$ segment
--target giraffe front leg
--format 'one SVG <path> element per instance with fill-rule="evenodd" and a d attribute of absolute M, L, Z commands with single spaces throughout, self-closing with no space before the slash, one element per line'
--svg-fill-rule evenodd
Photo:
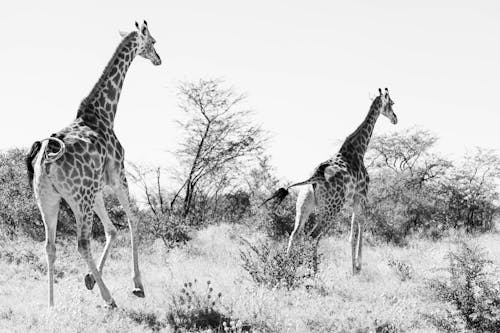
<path fill-rule="evenodd" d="M 117 232 L 116 228 L 111 221 L 106 211 L 103 196 L 101 192 L 96 195 L 94 210 L 103 225 L 106 237 L 106 243 L 99 261 L 98 270 L 102 277 L 103 272 L 103 268 L 110 251 L 112 243 L 116 237 Z M 84 281 L 87 289 L 92 290 L 94 286 L 96 281 L 92 274 L 89 272 L 85 277 Z"/>
<path fill-rule="evenodd" d="M 351 221 L 351 227 L 350 238 L 352 261 L 352 266 L 353 274 L 355 275 L 359 273 L 361 269 L 361 253 L 363 226 L 362 222 L 359 217 L 359 214 L 361 210 L 361 206 L 359 200 L 355 199 L 353 206 L 353 211 Z M 358 216 L 356 220 L 357 214 Z"/>
<path fill-rule="evenodd" d="M 358 273 L 361 271 L 362 263 L 362 251 L 363 233 L 364 225 L 363 221 L 359 221 L 358 224 L 358 229 L 357 248 L 357 252 L 356 256 L 357 260 L 356 265 L 356 269 Z"/>
<path fill-rule="evenodd" d="M 141 274 L 139 269 L 138 256 L 137 227 L 137 219 L 133 214 L 130 207 L 129 198 L 128 188 L 127 183 L 125 178 L 123 177 L 120 185 L 115 186 L 115 190 L 116 194 L 119 201 L 126 213 L 130 230 L 132 254 L 133 262 L 132 260 L 133 275 L 134 289 L 132 292 L 135 296 L 143 298 L 145 296 L 144 289 L 141 278 Z"/>
<path fill-rule="evenodd" d="M 356 212 L 354 208 L 352 215 L 351 222 L 351 228 L 349 240 L 351 247 L 352 264 L 352 268 L 353 274 L 357 274 L 356 255 L 356 241 L 357 231 L 355 221 Z"/>
<path fill-rule="evenodd" d="M 352 220 L 351 229 L 355 228 L 357 232 L 356 233 L 356 237 L 352 234 L 351 244 L 353 259 L 353 274 L 357 274 L 361 271 L 362 265 L 362 249 L 364 226 L 364 217 L 366 202 L 366 197 L 361 198 L 356 200 Z M 354 220 L 355 212 L 357 213 L 358 217 L 356 221 Z M 354 226 L 355 222 L 357 224 Z"/>
<path fill-rule="evenodd" d="M 91 209 L 87 211 L 79 212 L 74 214 L 77 220 L 77 231 L 78 251 L 85 260 L 92 275 L 92 276 L 99 287 L 100 292 L 103 299 L 107 304 L 109 308 L 116 308 L 116 304 L 108 289 L 104 283 L 92 257 L 90 246 L 90 233 L 93 217 L 93 213 Z"/>

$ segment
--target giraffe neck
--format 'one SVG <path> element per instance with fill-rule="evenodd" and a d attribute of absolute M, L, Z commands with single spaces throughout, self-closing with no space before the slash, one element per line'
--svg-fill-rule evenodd
<path fill-rule="evenodd" d="M 137 54 L 139 45 L 137 32 L 130 32 L 122 41 L 117 48 L 107 65 L 101 76 L 87 97 L 82 101 L 76 117 L 81 118 L 85 123 L 91 127 L 104 127 L 113 128 L 116 111 L 124 80 L 128 69 L 131 63 Z"/>
<path fill-rule="evenodd" d="M 354 152 L 356 157 L 363 159 L 372 135 L 374 127 L 380 113 L 377 101 L 376 99 L 372 104 L 370 109 L 367 115 L 364 120 L 354 132 L 348 136 L 343 145 L 341 149 L 341 152 L 349 151 L 350 155 Z"/>

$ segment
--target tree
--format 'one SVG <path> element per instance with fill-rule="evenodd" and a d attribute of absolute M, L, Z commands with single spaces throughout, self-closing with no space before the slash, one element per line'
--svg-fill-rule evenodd
<path fill-rule="evenodd" d="M 225 88 L 223 80 L 200 80 L 196 82 L 185 82 L 180 84 L 179 93 L 181 101 L 180 106 L 185 113 L 185 117 L 177 121 L 184 133 L 184 138 L 176 152 L 176 156 L 180 162 L 182 184 L 170 203 L 173 209 L 180 195 L 184 193 L 181 211 L 185 218 L 192 210 L 196 195 L 203 197 L 218 196 L 224 188 L 234 184 L 238 177 L 245 168 L 247 162 L 262 151 L 266 138 L 262 129 L 251 121 L 251 111 L 245 107 L 245 96 L 237 93 L 231 88 Z"/>
<path fill-rule="evenodd" d="M 372 221 L 373 232 L 388 241 L 403 243 L 406 236 L 413 230 L 426 230 L 433 226 L 442 212 L 436 203 L 439 198 L 439 180 L 443 179 L 451 165 L 450 161 L 430 152 L 438 138 L 423 129 L 412 129 L 375 137 L 371 141 L 367 157 L 367 163 L 371 180 L 369 195 L 369 217 Z"/>
<path fill-rule="evenodd" d="M 493 219 L 498 210 L 497 202 L 499 198 L 498 189 L 498 180 L 500 177 L 500 157 L 495 151 L 481 148 L 475 148 L 472 152 L 468 152 L 465 156 L 463 162 L 457 167 L 453 169 L 442 183 L 442 192 L 445 199 L 444 204 L 449 212 L 448 221 L 455 227 L 459 227 L 462 223 L 467 231 L 480 230 L 485 231 L 493 229 Z"/>
<path fill-rule="evenodd" d="M 171 249 L 181 244 L 184 244 L 191 239 L 190 233 L 191 229 L 177 216 L 172 211 L 168 205 L 168 199 L 169 195 L 162 185 L 162 168 L 158 167 L 152 168 L 147 168 L 134 163 L 128 162 L 129 170 L 128 175 L 131 180 L 140 187 L 143 192 L 145 200 L 142 207 L 135 212 L 145 222 L 139 224 L 139 233 L 142 240 L 146 240 L 153 241 L 157 239 L 161 239 L 167 249 Z"/>

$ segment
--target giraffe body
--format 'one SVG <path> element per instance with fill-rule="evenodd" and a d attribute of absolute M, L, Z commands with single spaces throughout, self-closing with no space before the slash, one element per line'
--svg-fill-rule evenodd
<path fill-rule="evenodd" d="M 321 224 L 323 228 L 321 232 L 332 225 L 335 217 L 345 204 L 353 206 L 350 240 L 352 252 L 352 261 L 353 273 L 359 272 L 361 268 L 363 221 L 355 216 L 364 210 L 368 191 L 369 177 L 363 159 L 371 137 L 376 120 L 381 113 L 388 117 L 393 124 L 397 124 L 397 118 L 392 109 L 393 102 L 390 98 L 387 89 L 384 95 L 380 89 L 380 95 L 375 98 L 365 119 L 361 124 L 345 141 L 337 154 L 319 165 L 308 180 L 291 185 L 287 188 L 306 184 L 300 191 L 297 199 L 295 225 L 290 237 L 287 251 L 290 251 L 295 236 L 301 233 L 308 218 L 312 212 L 316 212 L 318 221 L 311 233 Z M 281 189 L 269 199 L 276 198 L 283 200 L 289 190 Z"/>
<path fill-rule="evenodd" d="M 103 73 L 89 95 L 82 101 L 75 120 L 71 124 L 42 142 L 35 143 L 27 159 L 28 172 L 32 182 L 35 195 L 45 226 L 47 259 L 48 263 L 49 305 L 53 306 L 53 274 L 56 251 L 55 245 L 57 218 L 61 198 L 66 201 L 75 215 L 78 245 L 78 251 L 88 264 L 90 273 L 85 277 L 85 285 L 91 290 L 96 282 L 106 303 L 111 307 L 117 306 L 102 279 L 102 271 L 112 243 L 116 235 L 116 229 L 109 218 L 105 209 L 102 189 L 107 185 L 113 189 L 127 216 L 131 234 L 134 294 L 140 297 L 145 297 L 138 262 L 136 234 L 137 222 L 130 209 L 128 187 L 124 167 L 124 150 L 114 132 L 114 119 L 125 75 L 132 61 L 138 54 L 152 61 L 156 66 L 162 62 L 153 47 L 154 41 L 149 32 L 146 21 L 141 27 L 136 23 L 137 30 L 126 35 L 116 50 Z M 92 226 L 94 211 L 103 224 L 106 236 L 106 244 L 97 267 L 90 251 L 90 233 Z"/>

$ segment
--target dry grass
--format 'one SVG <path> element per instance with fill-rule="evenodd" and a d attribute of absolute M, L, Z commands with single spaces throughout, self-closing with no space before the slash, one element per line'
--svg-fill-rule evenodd
<path fill-rule="evenodd" d="M 87 268 L 76 252 L 76 240 L 58 241 L 57 248 L 55 299 L 56 307 L 47 312 L 46 299 L 45 257 L 42 244 L 25 239 L 3 242 L 0 247 L 0 331 L 17 332 L 139 332 L 157 330 L 169 332 L 173 329 L 164 325 L 173 297 L 178 294 L 185 281 L 211 281 L 215 290 L 223 292 L 221 302 L 230 316 L 252 326 L 256 331 L 267 332 L 370 332 L 376 325 L 387 328 L 386 332 L 433 332 L 437 331 L 426 319 L 426 314 L 439 312 L 446 305 L 430 300 L 426 280 L 446 274 L 446 253 L 456 246 L 459 236 L 433 243 L 414 239 L 406 249 L 391 246 L 365 247 L 363 271 L 359 276 L 351 276 L 349 246 L 345 239 L 324 239 L 320 245 L 320 252 L 324 254 L 318 275 L 311 284 L 291 291 L 256 286 L 240 265 L 238 236 L 243 233 L 250 240 L 263 237 L 240 227 L 221 225 L 202 230 L 185 247 L 166 252 L 160 242 L 141 250 L 141 265 L 146 294 L 146 299 L 135 298 L 131 293 L 130 253 L 126 234 L 121 234 L 105 267 L 104 278 L 120 309 L 111 311 L 104 309 L 97 287 L 92 291 L 86 291 L 83 280 Z M 490 258 L 500 266 L 500 235 L 490 234 L 474 239 L 489 252 Z M 391 264 L 391 260 L 410 267 L 411 277 L 404 280 Z M 103 245 L 93 241 L 93 257 L 98 257 Z"/>

